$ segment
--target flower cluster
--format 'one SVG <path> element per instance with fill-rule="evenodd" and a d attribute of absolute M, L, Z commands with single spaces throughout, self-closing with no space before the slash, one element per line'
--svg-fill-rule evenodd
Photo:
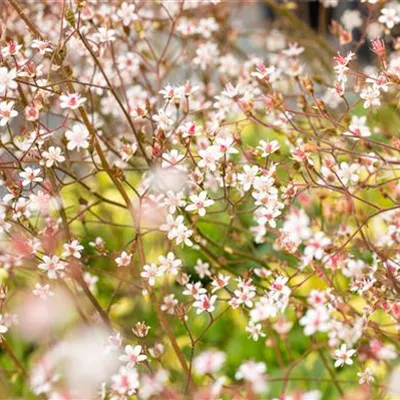
<path fill-rule="evenodd" d="M 0 26 L 0 308 L 1 360 L 10 383 L 4 389 L 8 397 L 33 396 L 49 399 L 97 398 L 114 400 L 141 399 L 305 399 L 340 398 L 350 388 L 357 398 L 383 398 L 388 391 L 400 396 L 400 386 L 390 375 L 399 356 L 400 304 L 400 139 L 399 135 L 400 51 L 400 6 L 394 1 L 363 1 L 331 24 L 331 42 L 311 30 L 291 12 L 295 2 L 265 1 L 277 17 L 261 29 L 248 29 L 241 16 L 241 6 L 253 8 L 259 5 L 223 0 L 100 2 L 92 0 L 18 2 L 7 0 Z M 321 13 L 339 4 L 338 0 L 320 0 Z"/>

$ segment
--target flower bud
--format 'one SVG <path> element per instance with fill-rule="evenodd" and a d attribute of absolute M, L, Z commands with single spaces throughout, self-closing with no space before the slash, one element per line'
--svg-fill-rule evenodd
<path fill-rule="evenodd" d="M 146 322 L 138 322 L 132 330 L 132 331 L 136 336 L 141 338 L 146 337 L 150 329 L 151 328 L 144 323 Z"/>

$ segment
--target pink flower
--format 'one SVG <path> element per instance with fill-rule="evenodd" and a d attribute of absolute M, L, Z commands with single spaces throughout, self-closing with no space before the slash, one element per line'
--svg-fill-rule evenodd
<path fill-rule="evenodd" d="M 371 46 L 372 51 L 380 57 L 383 58 L 385 55 L 386 50 L 385 49 L 385 43 L 382 38 L 377 38 L 373 40 L 372 40 L 371 44 L 372 48 Z"/>

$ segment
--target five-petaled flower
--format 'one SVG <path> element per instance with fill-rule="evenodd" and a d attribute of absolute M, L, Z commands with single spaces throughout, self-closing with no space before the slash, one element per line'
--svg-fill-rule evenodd
<path fill-rule="evenodd" d="M 340 348 L 335 350 L 335 358 L 336 360 L 334 365 L 337 369 L 337 367 L 341 367 L 345 365 L 352 365 L 353 361 L 351 357 L 356 353 L 356 350 L 352 349 L 348 349 L 346 344 L 342 344 Z"/>
<path fill-rule="evenodd" d="M 43 271 L 46 272 L 49 279 L 54 279 L 61 278 L 65 275 L 66 263 L 60 260 L 59 257 L 55 256 L 48 256 L 44 255 L 42 260 L 43 262 L 38 265 L 38 268 Z"/>
<path fill-rule="evenodd" d="M 138 345 L 134 347 L 130 345 L 126 345 L 124 350 L 124 354 L 122 354 L 119 358 L 119 360 L 125 363 L 128 368 L 132 368 L 136 366 L 137 364 L 146 360 L 147 356 L 144 354 L 142 354 L 142 346 Z"/>
<path fill-rule="evenodd" d="M 65 108 L 74 110 L 79 108 L 80 107 L 86 102 L 86 98 L 82 98 L 80 94 L 78 93 L 65 93 L 67 94 L 62 94 L 60 97 L 60 107 L 64 109 Z"/>

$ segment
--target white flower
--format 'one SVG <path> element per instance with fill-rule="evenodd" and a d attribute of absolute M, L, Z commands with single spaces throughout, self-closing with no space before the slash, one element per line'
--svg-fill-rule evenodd
<path fill-rule="evenodd" d="M 127 367 L 131 369 L 135 367 L 137 363 L 139 363 L 146 360 L 147 356 L 143 354 L 141 354 L 142 350 L 142 346 L 138 345 L 134 347 L 130 345 L 126 345 L 124 351 L 125 349 L 125 354 L 121 355 L 119 358 L 120 361 L 127 363 Z"/>
<path fill-rule="evenodd" d="M 304 251 L 304 256 L 305 254 L 306 259 L 310 259 L 314 258 L 318 260 L 321 260 L 325 254 L 324 249 L 331 244 L 331 240 L 321 231 L 316 233 L 315 233 L 313 237 L 307 242 L 307 245 Z"/>
<path fill-rule="evenodd" d="M 40 54 L 43 55 L 44 55 L 47 53 L 51 53 L 52 51 L 50 42 L 46 40 L 42 40 L 34 39 L 32 42 L 32 48 L 34 48 L 38 49 Z"/>
<path fill-rule="evenodd" d="M 201 168 L 206 168 L 211 171 L 216 171 L 216 164 L 217 162 L 223 155 L 219 149 L 219 147 L 215 145 L 212 145 L 203 150 L 199 150 L 198 154 L 201 158 L 202 159 L 198 162 L 198 166 Z"/>
<path fill-rule="evenodd" d="M 361 18 L 361 14 L 359 10 L 351 10 L 347 9 L 343 14 L 341 18 L 341 22 L 342 22 L 346 30 L 351 31 L 356 28 L 357 28 L 361 27 L 363 23 L 363 19 Z"/>
<path fill-rule="evenodd" d="M 118 58 L 118 65 L 120 69 L 120 70 L 125 71 L 130 73 L 131 75 L 136 76 L 139 70 L 141 61 L 139 57 L 139 56 L 134 53 L 130 52 L 126 52 L 128 53 L 121 54 Z"/>
<path fill-rule="evenodd" d="M 250 312 L 250 316 L 252 321 L 257 322 L 265 320 L 276 316 L 278 312 L 278 308 L 276 302 L 272 298 L 267 296 L 262 296 L 255 306 Z"/>
<path fill-rule="evenodd" d="M 117 15 L 120 17 L 124 26 L 127 26 L 138 19 L 138 17 L 135 11 L 136 8 L 134 4 L 129 4 L 125 1 L 118 9 Z"/>
<path fill-rule="evenodd" d="M 4 101 L 0 102 L 0 126 L 5 126 L 10 120 L 18 115 L 17 111 L 13 109 L 14 105 L 14 101 Z"/>
<path fill-rule="evenodd" d="M 138 398 L 143 400 L 156 399 L 160 399 L 164 397 L 165 391 L 169 391 L 166 388 L 166 382 L 168 379 L 168 372 L 163 369 L 161 369 L 150 374 L 142 374 L 140 378 L 140 389 L 138 394 Z M 156 354 L 156 357 L 161 355 Z M 117 399 L 109 399 L 112 400 L 117 400 Z"/>
<path fill-rule="evenodd" d="M 170 115 L 172 115 L 170 111 L 165 111 L 161 109 L 159 111 L 158 109 L 158 114 L 153 115 L 152 119 L 157 123 L 158 128 L 159 128 L 166 131 L 172 126 L 174 122 Z"/>
<path fill-rule="evenodd" d="M 164 207 L 168 207 L 168 211 L 170 214 L 174 214 L 177 210 L 177 208 L 183 207 L 186 205 L 186 201 L 184 199 L 183 201 L 184 195 L 183 191 L 176 193 L 170 189 L 168 192 L 167 190 L 166 196 L 163 201 L 163 205 Z"/>
<path fill-rule="evenodd" d="M 205 262 L 204 262 L 200 259 L 198 259 L 195 268 L 195 270 L 201 279 L 202 279 L 206 276 L 211 276 L 211 272 L 209 269 L 209 263 Z"/>
<path fill-rule="evenodd" d="M 20 54 L 20 50 L 22 47 L 22 45 L 17 45 L 17 43 L 15 41 L 11 40 L 1 49 L 1 52 L 4 58 L 8 57 L 9 56 L 17 56 Z"/>
<path fill-rule="evenodd" d="M 206 350 L 198 355 L 193 361 L 193 366 L 195 371 L 200 375 L 213 374 L 219 371 L 224 363 L 226 359 L 226 355 L 220 351 L 210 350 Z"/>
<path fill-rule="evenodd" d="M 31 251 L 31 254 L 35 254 L 41 247 L 42 246 L 41 242 L 38 238 L 34 237 L 34 238 L 28 240 L 27 243 Z"/>
<path fill-rule="evenodd" d="M 172 86 L 169 84 L 167 84 L 163 89 L 159 91 L 159 94 L 162 94 L 164 99 L 169 100 L 179 99 L 180 97 L 181 92 L 177 89 L 179 89 L 179 87 Z"/>
<path fill-rule="evenodd" d="M 15 80 L 17 76 L 17 71 L 15 68 L 9 71 L 6 67 L 0 67 L 0 93 L 4 93 L 5 92 L 9 89 L 15 89 L 19 86 Z"/>
<path fill-rule="evenodd" d="M 369 368 L 368 367 L 362 372 L 357 373 L 357 377 L 358 375 L 360 377 L 359 381 L 359 384 L 369 384 L 375 380 L 373 376 L 373 371 Z"/>
<path fill-rule="evenodd" d="M 82 98 L 80 94 L 78 93 L 65 93 L 67 94 L 62 94 L 60 97 L 60 108 L 78 109 L 86 100 L 86 98 Z"/>
<path fill-rule="evenodd" d="M 352 365 L 354 361 L 350 358 L 356 353 L 356 350 L 352 349 L 347 350 L 347 348 L 346 344 L 342 344 L 340 348 L 335 350 L 335 357 L 336 361 L 334 365 L 336 368 L 339 367 L 346 365 Z"/>
<path fill-rule="evenodd" d="M 277 140 L 268 141 L 260 140 L 259 145 L 257 148 L 261 153 L 261 157 L 267 157 L 271 154 L 275 152 L 280 148 L 279 144 Z"/>
<path fill-rule="evenodd" d="M 47 300 L 49 297 L 53 297 L 54 295 L 54 291 L 53 293 L 49 284 L 41 285 L 40 283 L 36 283 L 34 290 L 33 288 L 33 293 L 34 295 L 39 297 L 43 300 Z"/>
<path fill-rule="evenodd" d="M 225 96 L 232 99 L 237 96 L 238 96 L 240 91 L 240 87 L 239 86 L 235 86 L 230 82 L 228 82 L 225 87 L 223 91 L 221 92 L 222 96 Z M 216 96 L 217 99 L 220 96 Z"/>
<path fill-rule="evenodd" d="M 141 272 L 141 277 L 147 280 L 150 286 L 154 286 L 156 278 L 161 275 L 162 272 L 159 269 L 155 263 L 150 263 L 152 264 L 144 265 L 143 270 L 145 271 Z"/>
<path fill-rule="evenodd" d="M 174 254 L 175 253 L 169 252 L 166 257 L 162 256 L 159 256 L 160 268 L 160 270 L 164 272 L 171 273 L 174 275 L 178 275 L 181 265 L 182 267 L 182 262 L 181 260 L 176 258 Z"/>
<path fill-rule="evenodd" d="M 72 256 L 78 259 L 82 258 L 81 257 L 81 252 L 84 248 L 79 242 L 78 240 L 74 240 L 69 243 L 63 244 L 64 252 L 62 253 L 62 257 L 68 257 Z"/>
<path fill-rule="evenodd" d="M 381 13 L 381 15 L 378 20 L 381 24 L 385 24 L 388 29 L 392 29 L 394 26 L 400 22 L 400 17 L 398 14 L 397 10 L 394 8 L 382 8 Z"/>
<path fill-rule="evenodd" d="M 243 379 L 251 383 L 253 391 L 256 393 L 265 393 L 268 389 L 268 385 L 266 379 L 265 373 L 267 369 L 265 364 L 262 362 L 247 361 L 242 364 L 241 365 L 235 375 L 235 379 L 240 380 L 238 379 Z"/>
<path fill-rule="evenodd" d="M 86 284 L 91 292 L 95 292 L 96 290 L 96 285 L 99 279 L 98 277 L 93 275 L 88 272 L 86 272 L 83 274 L 83 278 Z"/>
<path fill-rule="evenodd" d="M 341 164 L 340 162 L 340 167 L 337 171 L 337 175 L 338 175 L 343 185 L 347 185 L 349 183 L 354 184 L 358 182 L 359 180 L 358 171 L 359 173 L 360 168 L 359 164 L 354 163 L 350 165 L 346 162 L 342 162 Z"/>
<path fill-rule="evenodd" d="M 178 128 L 178 132 L 182 135 L 182 138 L 192 138 L 199 135 L 201 131 L 201 127 L 194 122 L 190 121 L 189 121 L 182 125 Z"/>
<path fill-rule="evenodd" d="M 43 258 L 42 263 L 38 265 L 38 268 L 42 270 L 47 272 L 47 275 L 49 279 L 57 279 L 58 277 L 62 277 L 65 275 L 64 271 L 66 267 L 66 263 L 62 262 L 57 256 L 48 257 L 50 256 L 43 256 Z"/>
<path fill-rule="evenodd" d="M 262 326 L 260 323 L 256 324 L 252 321 L 251 320 L 246 328 L 246 332 L 250 333 L 250 338 L 251 336 L 254 341 L 258 341 L 259 337 L 263 337 L 267 336 L 262 331 Z"/>
<path fill-rule="evenodd" d="M 248 191 L 254 183 L 257 175 L 259 171 L 259 167 L 255 165 L 253 166 L 248 165 L 244 165 L 243 169 L 243 173 L 238 174 L 238 179 L 239 181 L 242 185 L 244 191 Z"/>
<path fill-rule="evenodd" d="M 175 308 L 175 307 L 178 303 L 178 300 L 175 299 L 175 295 L 174 294 L 170 294 L 170 295 L 164 297 L 163 300 L 163 304 L 161 305 L 161 309 L 162 311 L 166 311 L 169 314 L 174 314 Z"/>
<path fill-rule="evenodd" d="M 201 217 L 205 216 L 206 212 L 206 209 L 214 204 L 213 200 L 207 198 L 207 193 L 206 191 L 202 191 L 199 195 L 192 195 L 189 197 L 192 203 L 192 204 L 187 205 L 185 209 L 188 211 L 197 211 L 197 212 Z"/>
<path fill-rule="evenodd" d="M 51 167 L 55 164 L 60 163 L 65 161 L 65 157 L 62 154 L 61 148 L 59 147 L 50 146 L 48 150 L 43 152 L 43 157 L 46 161 L 45 163 L 46 167 L 50 168 Z"/>
<path fill-rule="evenodd" d="M 382 74 L 381 75 L 377 74 L 372 74 L 366 79 L 366 83 L 372 84 L 373 88 L 379 91 L 388 92 L 389 88 L 389 82 L 386 76 Z"/>
<path fill-rule="evenodd" d="M 186 289 L 182 292 L 184 296 L 185 295 L 194 297 L 196 299 L 202 295 L 207 293 L 206 289 L 202 287 L 202 286 L 201 282 L 197 282 L 193 284 L 191 283 L 187 283 L 186 285 Z"/>
<path fill-rule="evenodd" d="M 108 29 L 103 27 L 100 27 L 99 26 L 98 31 L 94 36 L 97 41 L 101 43 L 111 42 L 116 40 L 115 35 L 116 35 L 116 31 L 112 29 Z"/>
<path fill-rule="evenodd" d="M 129 369 L 123 366 L 119 369 L 118 373 L 111 377 L 112 385 L 113 390 L 120 395 L 119 397 L 125 396 L 130 396 L 134 394 L 139 387 L 139 376 L 135 368 Z"/>
<path fill-rule="evenodd" d="M 107 340 L 107 344 L 105 346 L 105 352 L 108 353 L 119 350 L 122 344 L 122 337 L 120 333 L 118 332 L 108 336 Z"/>
<path fill-rule="evenodd" d="M 330 327 L 330 317 L 328 311 L 323 307 L 318 307 L 314 309 L 308 309 L 306 315 L 300 319 L 300 325 L 304 326 L 304 331 L 305 335 L 309 336 L 317 332 L 326 332 Z"/>
<path fill-rule="evenodd" d="M 193 244 L 189 238 L 192 236 L 193 232 L 192 230 L 187 228 L 183 223 L 184 217 L 180 214 L 176 219 L 170 214 L 168 214 L 166 223 L 160 226 L 160 230 L 168 232 L 167 236 L 169 240 L 175 239 L 178 245 L 182 243 L 186 244 L 188 246 L 192 246 Z"/>
<path fill-rule="evenodd" d="M 234 146 L 234 139 L 230 136 L 217 136 L 215 140 L 215 142 L 218 146 L 221 153 L 226 154 L 238 154 L 239 152 Z"/>
<path fill-rule="evenodd" d="M 349 127 L 349 131 L 344 132 L 343 134 L 346 135 L 355 136 L 353 139 L 357 140 L 358 137 L 368 137 L 371 135 L 371 131 L 367 125 L 367 117 L 365 116 L 357 116 L 353 115 Z"/>
<path fill-rule="evenodd" d="M 30 167 L 26 167 L 23 171 L 19 173 L 19 176 L 23 179 L 22 184 L 24 186 L 30 185 L 31 183 L 38 182 L 42 182 L 43 178 L 39 176 L 41 172 L 40 168 L 36 169 Z"/>
<path fill-rule="evenodd" d="M 193 305 L 197 308 L 197 314 L 201 314 L 204 311 L 210 313 L 214 311 L 215 310 L 215 306 L 214 305 L 217 299 L 217 295 L 209 296 L 204 294 L 204 295 L 199 296 L 197 300 Z"/>
<path fill-rule="evenodd" d="M 199 65 L 202 70 L 205 70 L 210 67 L 216 64 L 218 60 L 219 56 L 219 52 L 217 44 L 210 42 L 206 42 L 208 43 L 203 43 L 199 45 L 196 51 L 196 56 L 193 60 L 193 64 Z"/>
<path fill-rule="evenodd" d="M 125 251 L 123 251 L 120 255 L 120 256 L 115 259 L 116 262 L 118 267 L 124 266 L 129 266 L 129 265 L 131 262 L 132 254 L 129 254 Z"/>
<path fill-rule="evenodd" d="M 337 7 L 337 6 L 339 2 L 339 0 L 322 0 L 322 3 L 324 7 L 328 8 L 329 7 L 333 7 L 331 8 Z"/>
<path fill-rule="evenodd" d="M 380 92 L 377 88 L 369 86 L 368 86 L 362 90 L 360 94 L 360 97 L 365 100 L 364 103 L 364 108 L 367 109 L 372 106 L 372 107 L 376 107 L 380 105 L 381 104 L 380 97 Z"/>
<path fill-rule="evenodd" d="M 254 286 L 250 286 L 244 285 L 246 286 L 241 286 L 236 290 L 234 292 L 235 297 L 236 295 L 235 301 L 236 305 L 238 305 L 245 304 L 245 305 L 250 308 L 254 306 L 253 305 L 252 298 L 254 298 L 256 294 L 255 289 L 254 291 Z"/>
<path fill-rule="evenodd" d="M 8 325 L 6 319 L 5 319 L 3 314 L 0 314 L 0 334 L 3 334 L 7 332 L 8 330 Z"/>
<path fill-rule="evenodd" d="M 304 48 L 304 47 L 299 46 L 297 42 L 293 42 L 295 43 L 289 43 L 289 48 L 282 51 L 282 53 L 288 56 L 292 57 L 296 57 L 303 53 L 305 49 Z"/>
<path fill-rule="evenodd" d="M 220 273 L 212 280 L 211 284 L 213 287 L 214 288 L 210 291 L 213 293 L 227 286 L 231 277 L 224 275 L 221 273 Z"/>
<path fill-rule="evenodd" d="M 72 150 L 76 149 L 79 151 L 81 148 L 86 149 L 89 147 L 89 133 L 83 125 L 79 124 L 75 124 L 71 130 L 66 131 L 65 135 L 68 142 L 67 145 L 68 150 Z"/>
<path fill-rule="evenodd" d="M 26 120 L 31 121 L 36 121 L 39 119 L 40 115 L 40 111 L 38 106 L 33 104 L 30 104 L 25 107 L 25 116 Z"/>
<path fill-rule="evenodd" d="M 267 78 L 267 80 L 269 80 L 272 74 L 276 71 L 276 67 L 274 66 L 265 67 L 265 65 L 260 63 L 256 65 L 256 71 L 251 73 L 252 76 L 256 77 L 261 80 Z"/>
<path fill-rule="evenodd" d="M 51 208 L 55 205 L 54 199 L 46 192 L 41 191 L 43 190 L 39 190 L 36 194 L 32 193 L 29 197 L 29 209 L 34 212 L 38 212 L 42 214 L 48 214 Z"/>

